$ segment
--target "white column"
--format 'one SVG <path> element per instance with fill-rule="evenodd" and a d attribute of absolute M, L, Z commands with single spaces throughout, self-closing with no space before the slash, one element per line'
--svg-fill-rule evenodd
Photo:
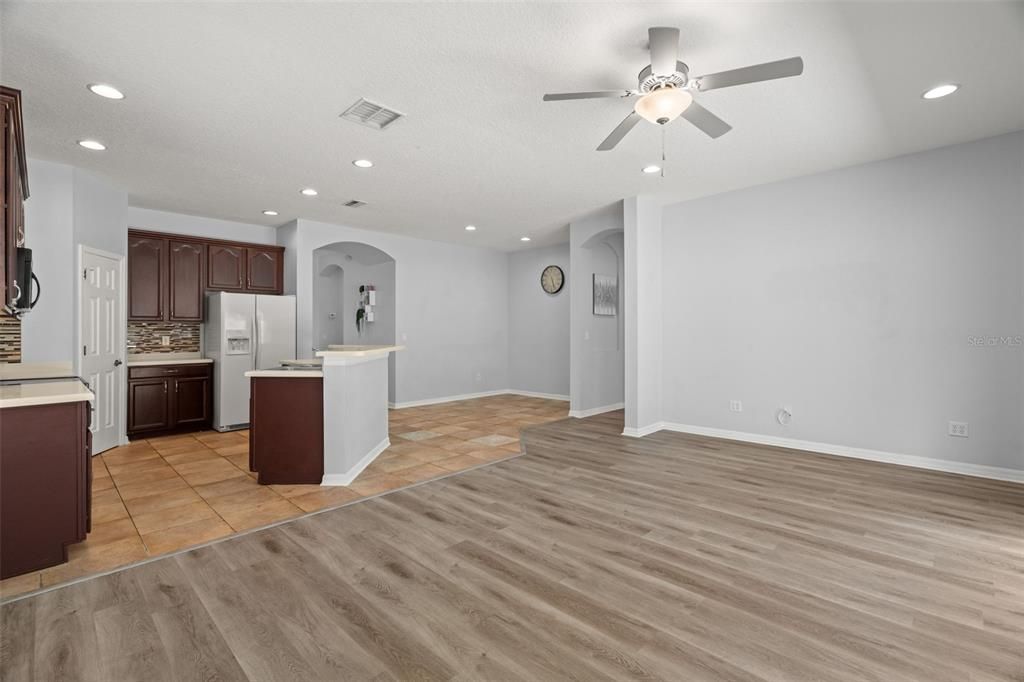
<path fill-rule="evenodd" d="M 382 452 L 389 446 L 388 429 L 388 352 L 383 352 L 368 356 L 356 356 L 337 353 L 322 353 L 324 390 L 323 402 L 324 418 L 324 470 L 323 485 L 348 485 Z"/>
<path fill-rule="evenodd" d="M 625 259 L 625 420 L 624 435 L 640 437 L 661 429 L 662 417 L 662 278 L 662 207 L 653 197 L 639 196 L 625 199 L 624 205 Z"/>

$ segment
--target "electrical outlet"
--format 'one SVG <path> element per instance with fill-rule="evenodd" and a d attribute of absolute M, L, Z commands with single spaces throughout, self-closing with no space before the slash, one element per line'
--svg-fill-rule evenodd
<path fill-rule="evenodd" d="M 742 401 L 738 400 L 730 400 L 729 407 L 730 411 L 739 413 L 743 411 Z"/>
<path fill-rule="evenodd" d="M 170 336 L 164 334 L 161 338 L 161 345 L 165 346 L 169 346 L 170 344 Z"/>
<path fill-rule="evenodd" d="M 968 429 L 968 422 L 962 422 L 950 421 L 948 427 L 948 435 L 954 437 L 959 437 L 966 438 L 969 436 Z"/>

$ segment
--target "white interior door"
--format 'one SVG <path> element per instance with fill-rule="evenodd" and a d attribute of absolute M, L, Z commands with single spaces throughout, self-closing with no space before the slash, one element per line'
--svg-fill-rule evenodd
<path fill-rule="evenodd" d="M 80 374 L 89 384 L 95 395 L 91 427 L 93 455 L 119 445 L 121 434 L 121 421 L 123 417 L 121 369 L 124 350 L 122 315 L 123 280 L 122 275 L 123 257 L 80 246 L 80 258 L 82 277 L 79 313 L 82 354 L 80 364 Z"/>

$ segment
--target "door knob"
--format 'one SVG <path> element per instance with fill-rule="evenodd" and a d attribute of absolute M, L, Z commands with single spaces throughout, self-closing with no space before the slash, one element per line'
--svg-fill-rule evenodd
<path fill-rule="evenodd" d="M 123 364 L 121 360 L 120 359 L 116 359 L 113 364 L 114 364 L 115 367 L 121 366 L 119 365 Z"/>

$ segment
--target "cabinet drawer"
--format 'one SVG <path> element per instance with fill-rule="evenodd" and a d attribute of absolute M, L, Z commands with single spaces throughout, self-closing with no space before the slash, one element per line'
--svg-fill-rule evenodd
<path fill-rule="evenodd" d="M 149 378 L 209 376 L 211 373 L 212 363 L 204 363 L 202 364 L 168 365 L 137 367 L 129 367 L 128 372 L 128 380 Z"/>

